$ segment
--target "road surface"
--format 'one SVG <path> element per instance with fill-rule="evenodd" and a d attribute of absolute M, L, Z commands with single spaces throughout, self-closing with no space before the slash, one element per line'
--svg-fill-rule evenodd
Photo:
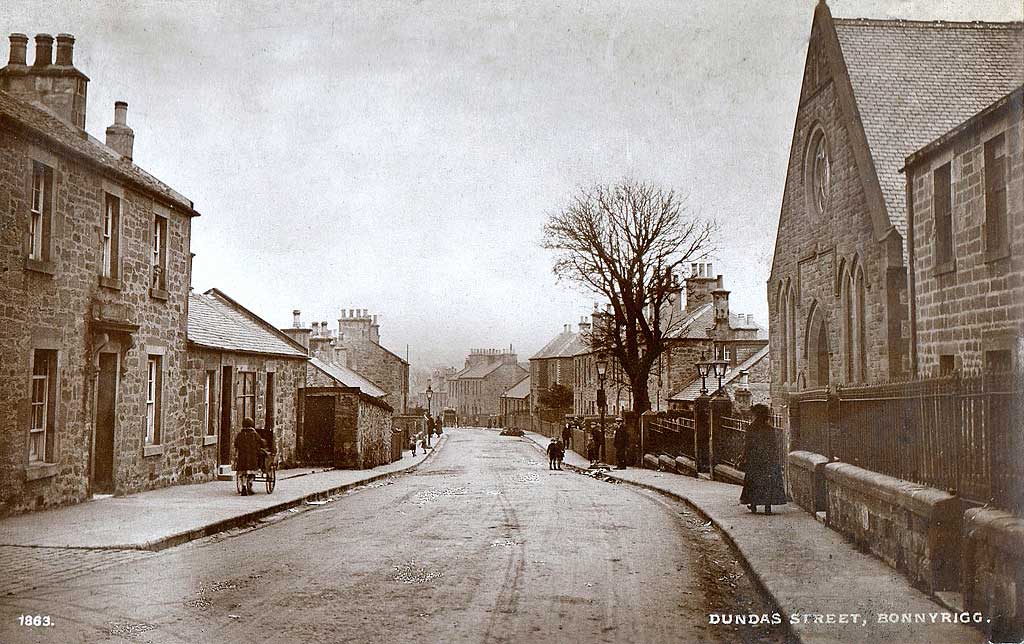
<path fill-rule="evenodd" d="M 257 527 L 221 535 L 142 557 L 125 552 L 125 561 L 52 581 L 29 592 L 0 598 L 0 642 L 179 642 L 183 643 L 304 642 L 688 642 L 787 641 L 780 629 L 709 625 L 709 613 L 763 613 L 771 611 L 717 532 L 677 502 L 657 494 L 567 471 L 550 471 L 542 454 L 527 440 L 499 436 L 494 430 L 454 428 L 437 456 L 416 471 L 365 486 L 325 504 L 282 515 Z M 52 626 L 20 626 L 19 615 L 48 615 Z"/>

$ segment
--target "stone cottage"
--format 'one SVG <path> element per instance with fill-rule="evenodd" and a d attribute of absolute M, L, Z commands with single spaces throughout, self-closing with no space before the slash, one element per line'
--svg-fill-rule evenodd
<path fill-rule="evenodd" d="M 388 403 L 398 413 L 406 413 L 408 409 L 409 375 L 409 362 L 380 344 L 380 325 L 376 315 L 370 315 L 367 309 L 341 309 L 341 316 L 338 320 L 338 334 L 337 343 L 346 352 L 347 366 L 371 380 L 389 393 Z"/>
<path fill-rule="evenodd" d="M 9 62 L 0 72 L 0 247 L 0 408 L 7 410 L 0 419 L 0 515 L 84 501 L 94 494 L 123 494 L 178 483 L 206 480 L 214 474 L 206 462 L 203 437 L 191 431 L 184 400 L 176 393 L 185 385 L 191 218 L 198 215 L 191 201 L 140 168 L 133 158 L 134 131 L 127 125 L 127 103 L 118 102 L 104 144 L 84 131 L 88 78 L 73 64 L 74 36 L 58 34 L 55 60 L 51 35 L 36 34 L 34 64 L 27 65 L 27 35 L 11 33 Z"/>
<path fill-rule="evenodd" d="M 243 418 L 252 418 L 257 428 L 273 429 L 278 457 L 286 464 L 297 462 L 298 411 L 297 405 L 299 390 L 305 386 L 307 355 L 303 347 L 218 289 L 211 289 L 202 294 L 190 293 L 188 313 L 188 357 L 185 369 L 187 407 L 191 414 L 192 434 L 203 443 L 205 461 L 218 466 L 221 474 L 230 475 L 233 456 L 233 438 L 240 430 Z"/>

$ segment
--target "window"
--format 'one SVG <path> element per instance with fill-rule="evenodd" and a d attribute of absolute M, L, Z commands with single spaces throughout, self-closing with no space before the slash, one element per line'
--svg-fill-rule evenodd
<path fill-rule="evenodd" d="M 1005 138 L 1001 133 L 984 144 L 985 208 L 985 228 L 986 258 L 990 260 L 1007 256 L 1009 252 L 1009 243 L 1007 214 Z"/>
<path fill-rule="evenodd" d="M 236 400 L 236 404 L 239 416 L 239 419 L 249 418 L 255 421 L 256 401 L 256 372 L 239 372 L 241 381 Z"/>
<path fill-rule="evenodd" d="M 119 276 L 119 240 L 120 218 L 120 198 L 105 192 L 105 208 L 102 233 L 102 255 L 101 276 L 115 281 Z"/>
<path fill-rule="evenodd" d="M 41 262 L 50 261 L 50 243 L 52 220 L 52 194 L 53 172 L 51 168 L 34 160 L 32 183 L 29 230 L 29 258 Z"/>
<path fill-rule="evenodd" d="M 953 234 L 951 184 L 951 167 L 949 162 L 935 169 L 933 176 L 933 206 L 935 237 L 935 253 L 936 271 L 945 272 L 953 269 Z"/>
<path fill-rule="evenodd" d="M 29 432 L 29 463 L 53 462 L 53 441 L 56 399 L 56 368 L 57 356 L 55 350 L 34 350 L 31 378 L 31 418 Z"/>
<path fill-rule="evenodd" d="M 806 152 L 804 164 L 804 174 L 805 196 L 808 206 L 807 211 L 817 218 L 824 216 L 828 210 L 830 199 L 831 177 L 831 163 L 829 147 L 824 130 L 819 126 L 815 126 L 811 134 Z"/>
<path fill-rule="evenodd" d="M 146 426 L 145 445 L 159 445 L 161 441 L 162 380 L 162 355 L 149 355 L 147 362 Z"/>
<path fill-rule="evenodd" d="M 215 378 L 216 372 L 212 370 L 205 371 L 203 398 L 203 424 L 206 436 L 212 436 L 216 435 L 215 393 Z"/>
<path fill-rule="evenodd" d="M 955 359 L 953 355 L 939 355 L 939 376 L 947 376 L 952 374 L 955 369 Z"/>
<path fill-rule="evenodd" d="M 166 275 L 167 253 L 166 249 L 167 239 L 167 218 L 160 215 L 154 215 L 152 237 L 151 262 L 151 288 L 158 291 L 166 291 Z"/>

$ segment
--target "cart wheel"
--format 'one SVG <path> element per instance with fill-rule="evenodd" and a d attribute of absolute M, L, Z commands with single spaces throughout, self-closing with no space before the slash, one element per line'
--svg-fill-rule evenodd
<path fill-rule="evenodd" d="M 243 493 L 244 485 L 242 474 L 241 472 L 236 472 L 235 480 L 236 482 L 236 488 L 237 492 L 241 495 Z"/>
<path fill-rule="evenodd" d="M 276 484 L 276 475 L 277 467 L 276 462 L 272 462 L 270 465 L 265 477 L 267 493 L 270 494 L 272 493 Z"/>

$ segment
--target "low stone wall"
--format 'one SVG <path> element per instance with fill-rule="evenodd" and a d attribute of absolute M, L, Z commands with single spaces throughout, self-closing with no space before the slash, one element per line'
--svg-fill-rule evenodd
<path fill-rule="evenodd" d="M 652 454 L 645 454 L 643 458 L 643 466 L 648 469 L 661 470 L 660 463 L 658 457 Z"/>
<path fill-rule="evenodd" d="M 694 461 L 684 456 L 678 456 L 674 458 L 675 464 L 675 471 L 680 474 L 693 477 L 697 477 L 698 475 L 696 465 Z"/>
<path fill-rule="evenodd" d="M 663 454 L 658 457 L 660 469 L 671 472 L 676 473 L 676 463 L 673 457 Z"/>
<path fill-rule="evenodd" d="M 799 507 L 812 514 L 826 509 L 825 465 L 829 462 L 828 458 L 822 455 L 806 451 L 794 451 L 789 453 L 788 457 L 787 478 L 790 494 L 793 500 Z"/>
<path fill-rule="evenodd" d="M 965 610 L 978 611 L 990 619 L 990 641 L 1024 642 L 1024 520 L 1002 511 L 982 508 L 972 508 L 965 513 L 963 527 L 962 589 Z"/>
<path fill-rule="evenodd" d="M 915 584 L 929 592 L 956 589 L 959 581 L 960 539 L 962 518 L 960 501 L 948 493 L 866 470 L 846 463 L 834 462 L 825 465 L 828 522 L 831 527 L 882 559 L 891 566 L 907 574 Z"/>
<path fill-rule="evenodd" d="M 715 464 L 712 474 L 712 480 L 738 485 L 743 485 L 745 477 L 744 472 L 728 465 L 720 464 Z"/>

